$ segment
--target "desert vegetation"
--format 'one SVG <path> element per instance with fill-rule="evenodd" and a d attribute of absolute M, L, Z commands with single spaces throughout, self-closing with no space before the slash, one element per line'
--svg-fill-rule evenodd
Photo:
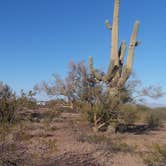
<path fill-rule="evenodd" d="M 22 89 L 18 95 L 5 82 L 0 82 L 0 165 L 5 166 L 71 166 L 111 166 L 129 165 L 134 166 L 164 166 L 166 162 L 166 108 L 151 108 L 144 105 L 142 101 L 146 98 L 158 99 L 164 95 L 162 88 L 158 86 L 154 86 L 144 87 L 133 75 L 133 64 L 135 47 L 141 43 L 136 39 L 140 22 L 136 21 L 133 28 L 128 49 L 128 53 L 125 63 L 125 58 L 127 45 L 124 39 L 119 46 L 119 16 L 120 0 L 114 0 L 114 6 L 113 21 L 111 26 L 108 20 L 105 22 L 106 26 L 112 33 L 110 60 L 107 73 L 94 68 L 93 57 L 89 57 L 89 65 L 84 61 L 77 63 L 70 61 L 67 77 L 63 78 L 55 73 L 52 82 L 48 81 L 43 81 L 36 84 L 33 89 L 26 92 Z M 38 102 L 36 95 L 40 95 L 41 92 L 52 98 L 42 103 Z"/>

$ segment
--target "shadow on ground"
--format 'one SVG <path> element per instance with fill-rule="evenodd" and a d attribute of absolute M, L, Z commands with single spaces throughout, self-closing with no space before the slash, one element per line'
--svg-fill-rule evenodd
<path fill-rule="evenodd" d="M 119 132 L 120 133 L 127 133 L 142 134 L 146 134 L 150 131 L 154 129 L 148 125 L 142 124 L 141 125 L 131 124 L 125 125 L 127 124 L 120 124 L 116 127 L 115 132 L 115 133 Z"/>

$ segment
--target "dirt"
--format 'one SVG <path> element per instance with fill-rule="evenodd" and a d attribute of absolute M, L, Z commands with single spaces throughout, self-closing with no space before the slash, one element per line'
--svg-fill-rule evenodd
<path fill-rule="evenodd" d="M 115 153 L 106 151 L 107 148 L 102 148 L 102 145 L 99 143 L 95 143 L 88 141 L 82 141 L 85 134 L 86 135 L 94 135 L 94 134 L 88 124 L 83 122 L 79 119 L 80 115 L 77 113 L 61 113 L 60 117 L 56 118 L 51 121 L 40 120 L 40 122 L 25 122 L 21 125 L 21 130 L 17 130 L 20 126 L 16 126 L 13 130 L 13 134 L 16 138 L 15 141 L 19 142 L 25 146 L 26 146 L 26 153 L 31 155 L 28 160 L 26 166 L 145 166 L 141 157 L 140 154 L 146 152 L 148 147 L 155 143 L 166 144 L 166 128 L 157 131 L 153 131 L 145 134 L 137 134 L 139 135 L 131 134 L 99 133 L 99 135 L 104 135 L 108 137 L 113 140 L 118 140 L 122 141 L 128 145 L 135 147 L 134 152 L 123 151 L 119 151 Z M 17 134 L 24 131 L 27 134 L 21 134 L 19 135 Z M 24 166 L 23 164 L 17 166 Z M 43 110 L 40 111 L 42 114 Z"/>

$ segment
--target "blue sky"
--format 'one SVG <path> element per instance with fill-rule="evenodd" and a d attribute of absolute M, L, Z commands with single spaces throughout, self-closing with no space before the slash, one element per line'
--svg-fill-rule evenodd
<path fill-rule="evenodd" d="M 87 60 L 90 55 L 94 57 L 95 66 L 100 68 L 106 70 L 109 62 L 110 33 L 104 25 L 106 19 L 112 20 L 113 8 L 113 0 L 29 0 L 4 0 L 0 2 L 0 80 L 9 84 L 14 90 L 18 91 L 21 89 L 31 89 L 34 85 L 42 80 L 50 80 L 52 73 L 58 73 L 64 76 L 67 74 L 68 68 L 68 62 L 72 60 L 76 61 Z M 166 19 L 166 13 L 165 8 L 166 4 L 166 0 L 121 0 L 120 17 L 120 40 L 125 39 L 128 43 L 132 30 L 133 24 L 136 19 L 141 21 L 138 38 L 142 43 L 135 51 L 135 55 L 134 70 L 137 76 L 145 85 L 154 84 L 160 84 L 166 92 L 166 79 L 165 75 L 166 69 L 166 56 L 165 54 L 166 34 L 165 30 L 166 26 L 165 17 Z M 165 97 L 159 101 L 161 104 L 165 104 Z"/>

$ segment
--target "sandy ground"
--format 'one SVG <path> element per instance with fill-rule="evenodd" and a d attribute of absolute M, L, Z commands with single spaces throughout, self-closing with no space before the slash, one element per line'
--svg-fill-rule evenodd
<path fill-rule="evenodd" d="M 94 135 L 90 127 L 85 123 L 79 120 L 79 114 L 75 113 L 62 113 L 60 117 L 53 119 L 50 123 L 50 121 L 41 120 L 40 122 L 25 122 L 20 125 L 16 125 L 12 130 L 12 134 L 6 138 L 7 142 L 13 141 L 14 144 L 22 145 L 20 149 L 24 152 L 19 152 L 17 156 L 19 159 L 24 158 L 20 163 L 14 166 L 81 166 L 143 166 L 145 165 L 140 155 L 146 153 L 148 149 L 148 147 L 156 143 L 165 144 L 166 142 L 166 127 L 158 131 L 152 131 L 147 133 L 137 135 L 129 133 L 122 134 L 106 133 L 99 133 L 99 135 L 103 134 L 113 140 L 119 140 L 127 145 L 132 146 L 134 151 L 119 151 L 115 153 L 113 152 L 109 152 L 100 144 L 87 141 L 82 141 L 84 135 Z M 12 166 L 12 164 L 6 165 L 8 164 L 2 166 Z"/>

